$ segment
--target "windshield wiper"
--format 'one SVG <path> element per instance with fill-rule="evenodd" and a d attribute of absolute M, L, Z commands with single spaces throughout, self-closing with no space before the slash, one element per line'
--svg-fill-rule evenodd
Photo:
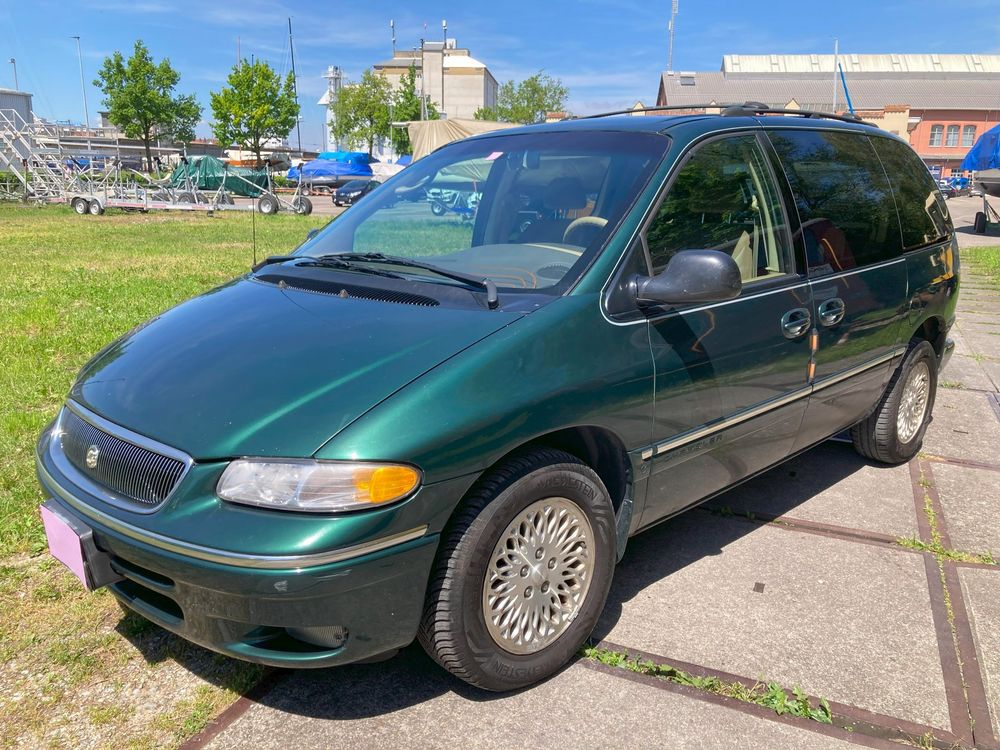
<path fill-rule="evenodd" d="M 335 255 L 317 257 L 301 255 L 278 255 L 276 256 L 269 256 L 251 267 L 254 272 L 268 265 L 289 261 L 298 261 L 295 266 L 314 267 L 323 267 L 362 273 L 397 279 L 405 278 L 398 274 L 386 271 L 359 266 Z"/>
<path fill-rule="evenodd" d="M 311 257 L 305 256 L 296 256 L 302 261 L 295 264 L 300 267 L 320 267 L 331 268 L 356 272 L 396 279 L 404 279 L 401 275 L 388 271 L 363 267 L 351 262 L 334 257 L 328 256 Z"/>
<path fill-rule="evenodd" d="M 403 257 L 387 255 L 380 253 L 339 253 L 319 256 L 320 259 L 345 262 L 357 261 L 389 264 L 404 267 L 417 268 L 479 288 L 486 293 L 488 309 L 496 309 L 499 305 L 497 286 L 491 279 L 446 269 L 432 264 Z"/>

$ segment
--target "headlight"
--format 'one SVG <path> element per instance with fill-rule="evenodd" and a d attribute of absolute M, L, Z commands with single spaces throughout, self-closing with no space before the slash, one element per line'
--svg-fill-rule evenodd
<path fill-rule="evenodd" d="M 347 193 L 347 197 L 356 197 L 360 195 L 361 193 L 360 191 L 357 191 L 353 192 Z"/>
<path fill-rule="evenodd" d="M 337 512 L 370 508 L 394 502 L 407 496 L 419 485 L 421 477 L 419 470 L 406 465 L 357 462 L 319 462 L 310 460 L 254 459 L 241 459 L 232 462 L 225 470 L 217 485 L 217 495 L 224 500 L 250 505 L 296 511 L 319 512 Z"/>

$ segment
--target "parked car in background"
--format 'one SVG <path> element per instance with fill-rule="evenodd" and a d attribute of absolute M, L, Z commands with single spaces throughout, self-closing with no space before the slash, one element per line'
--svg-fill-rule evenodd
<path fill-rule="evenodd" d="M 593 634 L 628 539 L 847 429 L 862 457 L 895 465 L 916 457 L 934 408 L 938 375 L 952 353 L 960 258 L 947 206 L 922 161 L 904 140 L 857 120 L 808 112 L 775 116 L 750 103 L 715 115 L 593 117 L 499 131 L 448 144 L 416 162 L 287 255 L 266 258 L 249 273 L 159 315 L 104 348 L 81 370 L 54 422 L 41 434 L 36 455 L 49 548 L 91 588 L 106 587 L 124 604 L 167 630 L 229 656 L 281 667 L 325 667 L 383 657 L 417 640 L 442 667 L 475 686 L 494 691 L 522 688 L 558 671 Z M 471 221 L 444 221 L 397 208 L 405 193 L 454 187 L 458 176 L 473 182 L 481 199 Z"/>
<path fill-rule="evenodd" d="M 348 206 L 352 205 L 383 183 L 377 180 L 370 179 L 368 180 L 353 180 L 334 190 L 332 194 L 332 200 L 335 206 Z"/>

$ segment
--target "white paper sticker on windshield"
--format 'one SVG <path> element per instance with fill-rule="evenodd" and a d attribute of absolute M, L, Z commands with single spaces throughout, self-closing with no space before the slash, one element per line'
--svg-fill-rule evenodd
<path fill-rule="evenodd" d="M 486 158 L 486 160 L 492 161 L 498 158 L 503 155 L 503 151 L 496 151 L 489 154 Z"/>

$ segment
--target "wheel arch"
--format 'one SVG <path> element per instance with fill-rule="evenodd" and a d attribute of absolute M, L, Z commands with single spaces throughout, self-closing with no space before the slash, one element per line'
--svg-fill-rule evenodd
<path fill-rule="evenodd" d="M 613 509 L 618 512 L 632 481 L 632 469 L 626 448 L 619 436 L 607 428 L 590 425 L 581 425 L 553 430 L 525 441 L 503 454 L 484 469 L 481 476 L 485 475 L 518 452 L 543 447 L 561 450 L 574 456 L 590 467 L 600 477 L 611 498 Z"/>
<path fill-rule="evenodd" d="M 915 339 L 928 341 L 934 349 L 936 354 L 940 358 L 945 349 L 947 330 L 947 326 L 943 318 L 938 315 L 930 315 L 921 322 L 912 333 L 911 338 Z"/>

